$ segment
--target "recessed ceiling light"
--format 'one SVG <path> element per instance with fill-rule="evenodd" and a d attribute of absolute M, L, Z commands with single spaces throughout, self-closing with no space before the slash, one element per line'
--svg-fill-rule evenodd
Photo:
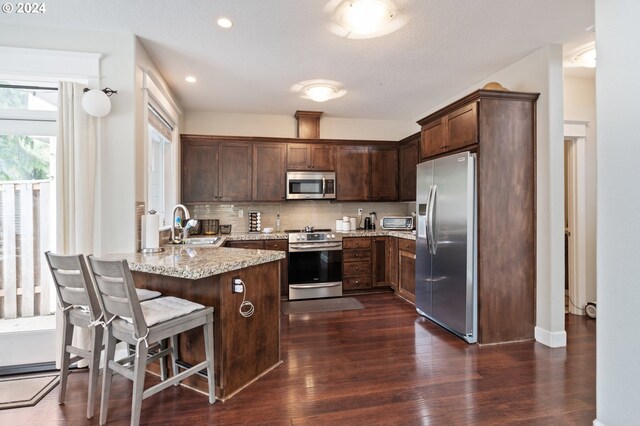
<path fill-rule="evenodd" d="M 217 20 L 217 24 L 221 27 L 226 29 L 232 27 L 233 24 L 231 20 L 227 18 L 223 17 L 222 17 Z"/>
<path fill-rule="evenodd" d="M 312 100 L 318 102 L 324 102 L 333 98 L 338 94 L 337 88 L 328 84 L 321 83 L 317 84 L 314 84 L 304 87 L 303 90 L 307 97 Z"/>
<path fill-rule="evenodd" d="M 346 29 L 355 34 L 362 36 L 370 35 L 380 30 L 393 19 L 394 14 L 390 5 L 387 1 L 381 0 L 346 0 L 338 7 L 336 16 L 338 23 Z"/>
<path fill-rule="evenodd" d="M 184 79 L 188 82 L 190 83 L 194 83 L 198 80 L 193 76 L 188 76 Z"/>

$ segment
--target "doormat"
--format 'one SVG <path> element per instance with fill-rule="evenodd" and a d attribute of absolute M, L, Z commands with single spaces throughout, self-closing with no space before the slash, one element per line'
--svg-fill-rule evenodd
<path fill-rule="evenodd" d="M 346 297 L 344 298 L 321 299 L 294 301 L 286 301 L 282 302 L 281 307 L 282 313 L 287 315 L 296 314 L 303 314 L 315 312 L 322 312 L 363 309 L 365 307 L 353 297 Z"/>
<path fill-rule="evenodd" d="M 59 382 L 59 373 L 53 373 L 17 376 L 0 379 L 0 409 L 6 409 L 26 407 L 35 405 L 55 387 Z"/>

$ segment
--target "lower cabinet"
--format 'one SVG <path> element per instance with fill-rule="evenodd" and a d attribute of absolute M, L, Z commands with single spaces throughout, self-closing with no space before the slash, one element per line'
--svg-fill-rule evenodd
<path fill-rule="evenodd" d="M 272 239 L 270 240 L 254 240 L 232 241 L 227 241 L 224 247 L 250 249 L 260 249 L 280 251 L 288 251 L 288 240 L 278 240 Z M 281 267 L 280 280 L 281 296 L 285 296 L 288 297 L 288 254 L 287 257 L 281 261 Z"/>
<path fill-rule="evenodd" d="M 372 263 L 371 259 L 372 245 L 372 241 L 371 237 L 357 237 L 353 238 L 343 238 L 343 291 L 371 289 L 372 285 Z"/>
<path fill-rule="evenodd" d="M 398 239 L 398 276 L 397 291 L 401 296 L 414 303 L 415 303 L 415 263 L 416 259 L 415 248 L 416 243 L 412 240 Z"/>

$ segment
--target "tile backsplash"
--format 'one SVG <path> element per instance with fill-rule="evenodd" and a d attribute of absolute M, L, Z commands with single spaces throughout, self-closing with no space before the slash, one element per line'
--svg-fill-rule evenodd
<path fill-rule="evenodd" d="M 357 217 L 358 207 L 363 209 L 363 218 L 369 215 L 372 210 L 376 212 L 378 220 L 383 216 L 400 215 L 407 215 L 415 210 L 415 203 L 385 202 L 338 202 L 316 201 L 291 201 L 280 203 L 248 203 L 208 204 L 188 205 L 192 217 L 199 219 L 219 219 L 221 224 L 232 224 L 232 233 L 248 232 L 248 211 L 261 211 L 262 227 L 275 227 L 276 217 L 279 212 L 281 221 L 281 230 L 294 229 L 300 229 L 308 225 L 317 228 L 324 228 L 335 229 L 335 221 L 345 216 Z"/>

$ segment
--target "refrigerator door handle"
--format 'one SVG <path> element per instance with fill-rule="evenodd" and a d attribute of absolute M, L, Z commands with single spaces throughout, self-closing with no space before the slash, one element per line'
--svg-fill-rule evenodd
<path fill-rule="evenodd" d="M 430 193 L 428 202 L 427 231 L 429 248 L 430 254 L 435 255 L 437 250 L 437 243 L 435 239 L 434 224 L 434 215 L 435 205 L 437 193 L 437 185 L 433 185 L 430 190 Z"/>

